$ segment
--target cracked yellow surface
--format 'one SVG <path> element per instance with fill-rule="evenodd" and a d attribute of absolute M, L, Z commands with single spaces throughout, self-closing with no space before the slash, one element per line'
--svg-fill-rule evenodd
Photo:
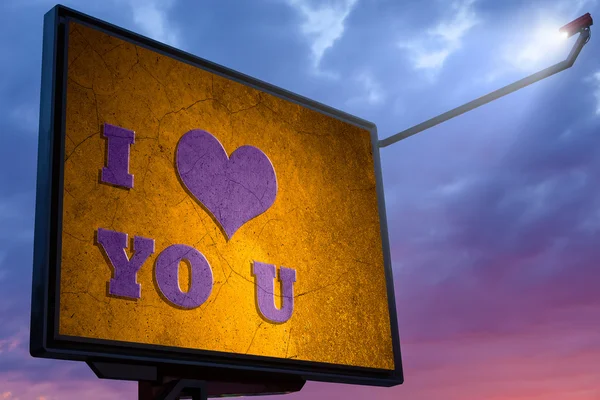
<path fill-rule="evenodd" d="M 60 335 L 180 347 L 386 369 L 394 369 L 392 346 L 371 146 L 369 132 L 327 116 L 72 22 L 69 31 L 64 199 L 59 324 Z M 229 154 L 242 145 L 258 146 L 271 160 L 277 173 L 278 193 L 272 208 L 243 225 L 228 241 L 199 203 L 185 192 L 178 180 L 174 165 L 176 143 L 190 129 L 204 129 L 219 139 Z M 209 299 L 196 310 L 180 310 L 162 300 L 152 277 L 156 255 L 171 244 L 189 244 L 204 254 L 212 267 L 215 283 Z M 93 240 L 98 227 L 154 239 L 156 250 L 137 273 L 142 292 L 139 301 L 106 296 L 112 269 Z M 274 325 L 262 319 L 257 310 L 251 264 L 253 260 L 296 269 L 294 312 L 289 322 Z M 135 131 L 135 144 L 131 146 L 130 173 L 134 175 L 134 188 L 127 190 L 99 183 L 100 170 L 105 164 L 106 139 L 101 136 L 101 127 L 105 122 Z M 188 288 L 188 273 L 180 272 L 181 288 Z"/>

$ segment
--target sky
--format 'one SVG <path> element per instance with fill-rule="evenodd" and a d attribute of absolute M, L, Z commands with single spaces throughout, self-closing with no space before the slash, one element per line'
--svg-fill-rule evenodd
<path fill-rule="evenodd" d="M 445 400 L 600 400 L 600 136 L 600 39 L 592 37 L 571 69 L 431 129 L 381 150 L 405 383 L 390 389 L 308 382 L 301 392 L 270 399 Z M 376 123 L 382 139 L 564 59 L 574 39 L 561 43 L 556 38 L 556 29 L 586 12 L 600 16 L 600 1 L 592 0 L 168 0 L 75 0 L 63 4 Z M 0 4 L 0 44 L 3 55 L 0 70 L 0 400 L 85 400 L 136 399 L 136 383 L 98 380 L 84 363 L 31 358 L 28 349 L 43 14 L 55 4 L 45 0 L 3 0 Z"/>

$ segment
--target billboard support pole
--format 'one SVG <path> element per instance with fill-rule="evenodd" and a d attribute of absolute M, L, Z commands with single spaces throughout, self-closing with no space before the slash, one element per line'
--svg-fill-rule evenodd
<path fill-rule="evenodd" d="M 497 90 L 428 120 L 384 139 L 378 141 L 379 148 L 383 148 L 421 132 L 490 102 L 546 78 L 571 67 L 585 44 L 589 41 L 590 35 L 590 28 L 582 30 L 567 59 L 560 62 Z"/>

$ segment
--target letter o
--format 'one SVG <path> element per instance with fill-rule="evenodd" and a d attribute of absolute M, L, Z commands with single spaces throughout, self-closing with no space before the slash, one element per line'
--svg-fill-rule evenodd
<path fill-rule="evenodd" d="M 196 308 L 203 304 L 211 294 L 214 282 L 213 277 L 212 270 L 204 255 L 194 248 L 190 246 L 179 244 L 169 246 L 158 255 L 155 266 L 155 276 L 156 282 L 160 291 L 167 300 L 177 306 L 186 309 L 191 309 Z M 190 287 L 187 293 L 182 291 L 179 282 L 179 271 L 180 261 L 187 260 L 191 268 L 190 275 Z"/>

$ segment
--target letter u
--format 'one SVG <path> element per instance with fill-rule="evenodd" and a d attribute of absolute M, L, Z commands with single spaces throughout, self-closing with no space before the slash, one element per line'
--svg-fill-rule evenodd
<path fill-rule="evenodd" d="M 258 308 L 263 317 L 270 321 L 277 323 L 283 323 L 290 319 L 293 313 L 294 303 L 293 285 L 296 280 L 296 271 L 282 266 L 279 273 L 282 284 L 282 306 L 279 310 L 275 305 L 274 283 L 276 276 L 276 269 L 274 265 L 254 261 L 252 274 L 256 277 L 256 290 Z"/>

